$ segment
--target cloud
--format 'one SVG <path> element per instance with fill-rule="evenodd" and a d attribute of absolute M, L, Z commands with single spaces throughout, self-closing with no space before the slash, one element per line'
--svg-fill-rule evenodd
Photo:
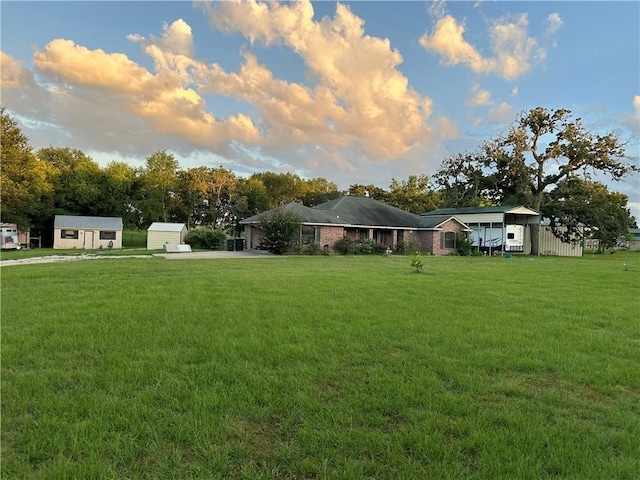
<path fill-rule="evenodd" d="M 508 80 L 514 80 L 529 71 L 533 63 L 543 60 L 546 56 L 546 51 L 538 45 L 536 40 L 528 35 L 528 18 L 526 14 L 515 15 L 494 21 L 488 30 L 494 57 L 485 57 L 471 44 L 464 39 L 465 27 L 452 16 L 448 14 L 437 22 L 431 34 L 426 33 L 418 41 L 423 48 L 441 55 L 441 65 L 450 66 L 461 64 L 465 65 L 474 72 L 484 74 L 494 73 Z"/>
<path fill-rule="evenodd" d="M 491 98 L 491 94 L 486 90 L 479 89 L 477 85 L 473 89 L 474 93 L 465 103 L 471 106 L 486 106 L 492 104 Z"/>
<path fill-rule="evenodd" d="M 499 124 L 503 124 L 513 120 L 514 115 L 513 110 L 513 106 L 505 102 L 503 102 L 498 105 L 489 109 L 488 115 L 488 119 L 490 123 Z"/>
<path fill-rule="evenodd" d="M 640 95 L 635 95 L 632 101 L 633 113 L 630 115 L 626 115 L 622 116 L 622 120 L 625 126 L 635 135 L 640 135 Z"/>
<path fill-rule="evenodd" d="M 331 146 L 352 147 L 360 149 L 378 160 L 389 160 L 403 155 L 424 141 L 433 142 L 433 129 L 426 123 L 431 113 L 431 99 L 420 95 L 408 86 L 408 80 L 397 67 L 403 62 L 400 53 L 392 48 L 388 40 L 364 35 L 364 21 L 352 13 L 348 6 L 337 4 L 334 18 L 323 17 L 320 21 L 313 21 L 313 6 L 306 1 L 287 4 L 249 2 L 240 3 L 224 2 L 198 5 L 206 11 L 213 25 L 222 31 L 229 33 L 239 32 L 251 41 L 287 46 L 302 58 L 317 85 L 313 89 L 300 85 L 290 85 L 283 82 L 274 83 L 269 72 L 263 70 L 260 79 L 265 81 L 272 100 L 271 104 L 262 106 L 263 119 L 274 134 L 269 140 L 284 142 L 293 139 L 303 142 L 317 142 L 315 130 L 322 133 Z M 300 116 L 309 116 L 306 123 L 293 122 Z M 291 129 L 291 123 L 297 123 L 304 128 Z M 276 116 L 283 121 L 276 122 Z"/>
<path fill-rule="evenodd" d="M 428 9 L 429 13 L 432 17 L 436 19 L 440 19 L 444 17 L 447 13 L 446 2 L 445 0 L 435 0 L 431 2 L 431 3 Z"/>
<path fill-rule="evenodd" d="M 563 25 L 563 21 L 558 13 L 551 13 L 545 21 L 545 36 L 552 36 L 556 34 Z"/>
<path fill-rule="evenodd" d="M 334 168 L 346 172 L 359 172 L 372 166 L 386 164 L 389 171 L 434 163 L 440 143 L 460 135 L 455 124 L 444 116 L 431 121 L 432 99 L 415 91 L 399 68 L 403 59 L 387 39 L 365 35 L 364 22 L 345 5 L 337 4 L 334 16 L 315 20 L 310 1 L 286 3 L 222 2 L 195 5 L 205 11 L 214 27 L 230 34 L 240 33 L 251 42 L 288 49 L 301 57 L 308 70 L 307 83 L 293 83 L 277 77 L 248 46 L 243 49 L 241 66 L 235 72 L 196 58 L 192 27 L 181 19 L 163 25 L 160 36 L 131 34 L 126 37 L 154 62 L 147 67 L 122 53 L 88 48 L 69 39 L 54 39 L 33 54 L 34 72 L 2 53 L 2 98 L 7 108 L 27 113 L 52 127 L 38 132 L 40 145 L 68 143 L 87 151 L 119 152 L 130 157 L 162 149 L 187 153 L 195 151 L 210 152 L 216 158 L 232 158 L 249 168 L 277 170 L 286 167 L 279 159 L 290 158 L 296 169 Z M 209 97 L 226 97 L 247 108 L 222 117 Z"/>
<path fill-rule="evenodd" d="M 519 91 L 518 87 L 513 87 L 511 94 L 512 97 L 514 97 L 518 95 Z"/>

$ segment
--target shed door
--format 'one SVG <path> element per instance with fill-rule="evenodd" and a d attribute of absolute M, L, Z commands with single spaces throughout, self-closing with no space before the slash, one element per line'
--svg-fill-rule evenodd
<path fill-rule="evenodd" d="M 94 231 L 85 231 L 84 234 L 84 248 L 94 248 Z"/>

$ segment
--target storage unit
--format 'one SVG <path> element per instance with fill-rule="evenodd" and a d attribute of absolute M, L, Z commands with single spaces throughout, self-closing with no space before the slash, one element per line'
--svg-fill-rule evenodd
<path fill-rule="evenodd" d="M 89 249 L 112 248 L 122 248 L 122 237 L 123 223 L 121 218 L 112 217 L 73 216 L 67 215 L 56 215 L 54 221 L 54 232 L 53 249 L 71 249 L 78 248 Z"/>
<path fill-rule="evenodd" d="M 153 222 L 147 231 L 147 249 L 163 249 L 165 244 L 183 244 L 188 231 L 186 225 L 183 223 L 171 223 Z"/>

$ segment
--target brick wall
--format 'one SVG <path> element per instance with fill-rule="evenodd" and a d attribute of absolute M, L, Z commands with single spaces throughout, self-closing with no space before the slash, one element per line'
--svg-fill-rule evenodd
<path fill-rule="evenodd" d="M 333 227 L 331 226 L 320 226 L 319 244 L 324 247 L 326 245 L 332 248 L 335 243 L 343 238 L 344 234 L 344 227 L 338 226 Z"/>

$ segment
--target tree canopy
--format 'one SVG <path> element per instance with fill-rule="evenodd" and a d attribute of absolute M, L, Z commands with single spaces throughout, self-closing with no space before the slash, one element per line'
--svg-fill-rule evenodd
<path fill-rule="evenodd" d="M 614 181 L 638 171 L 636 160 L 627 157 L 624 144 L 613 132 L 601 135 L 586 131 L 580 118 L 572 119 L 570 111 L 565 109 L 549 110 L 539 107 L 521 114 L 506 134 L 482 144 L 477 152 L 456 154 L 444 160 L 439 171 L 434 177 L 435 186 L 441 193 L 445 206 L 454 207 L 492 205 L 524 205 L 532 208 L 551 220 L 552 232 L 565 240 L 579 241 L 580 235 L 578 230 L 589 222 L 585 210 L 577 222 L 564 223 L 571 215 L 562 210 L 572 203 L 565 200 L 568 193 L 586 195 L 596 187 L 592 183 L 575 181 L 581 175 L 587 180 L 591 174 L 609 175 Z M 614 217 L 621 219 L 613 225 L 609 222 L 591 226 L 602 232 L 606 230 L 619 233 L 626 230 L 630 221 L 626 203 L 617 206 L 623 213 Z M 532 228 L 533 253 L 537 253 L 538 229 Z M 614 197 L 604 194 L 599 199 L 613 201 Z M 568 228 L 568 232 L 561 233 L 560 224 Z M 605 186 L 601 183 L 597 190 L 601 192 Z"/>

